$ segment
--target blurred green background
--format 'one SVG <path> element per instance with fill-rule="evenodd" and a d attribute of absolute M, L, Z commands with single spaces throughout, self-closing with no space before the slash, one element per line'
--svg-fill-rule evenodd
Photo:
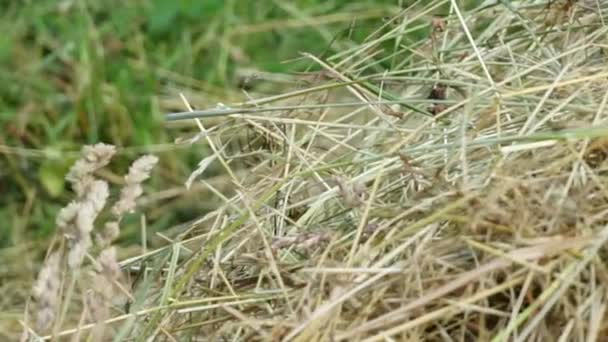
<path fill-rule="evenodd" d="M 148 193 L 181 189 L 186 178 L 207 153 L 203 144 L 178 148 L 170 145 L 176 138 L 196 131 L 187 127 L 168 127 L 162 118 L 166 112 L 184 110 L 179 97 L 181 91 L 201 106 L 246 100 L 242 70 L 254 70 L 285 76 L 271 82 L 262 90 L 246 88 L 250 91 L 278 93 L 284 88 L 294 88 L 290 82 L 297 71 L 304 71 L 311 63 L 300 58 L 300 51 L 319 55 L 330 54 L 345 46 L 358 43 L 381 25 L 384 17 L 395 14 L 406 5 L 400 1 L 357 0 L 243 1 L 232 0 L 180 1 L 152 0 L 120 1 L 71 1 L 41 0 L 37 1 L 3 1 L 0 16 L 0 189 L 0 248 L 34 244 L 51 235 L 58 210 L 70 201 L 72 194 L 62 179 L 83 145 L 102 141 L 124 147 L 104 177 L 118 183 L 131 161 L 144 152 L 155 152 L 162 160 L 147 188 Z M 149 234 L 198 217 L 208 209 L 208 196 L 191 194 L 186 201 L 182 196 L 160 196 L 145 209 Z M 131 215 L 123 228 L 123 242 L 138 238 L 139 216 Z"/>

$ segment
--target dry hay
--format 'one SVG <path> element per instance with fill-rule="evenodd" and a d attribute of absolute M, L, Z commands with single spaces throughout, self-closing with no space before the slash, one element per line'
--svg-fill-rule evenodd
<path fill-rule="evenodd" d="M 178 234 L 175 244 L 122 262 L 122 266 L 133 271 L 148 265 L 147 280 L 138 280 L 130 313 L 113 319 L 126 335 L 139 339 L 155 336 L 159 340 L 190 336 L 203 340 L 379 341 L 384 340 L 483 340 L 592 341 L 607 337 L 606 300 L 608 222 L 606 90 L 607 5 L 596 1 L 516 2 L 499 5 L 490 2 L 467 10 L 450 6 L 447 1 L 435 1 L 399 12 L 362 43 L 326 59 L 305 55 L 325 76 L 279 98 L 252 100 L 242 105 L 270 106 L 291 105 L 295 109 L 236 114 L 213 120 L 212 133 L 204 136 L 215 152 L 201 166 L 222 165 L 234 187 L 234 197 L 216 194 L 217 208 Z M 337 108 L 335 103 L 361 102 L 358 106 Z M 205 181 L 203 169 L 196 182 Z"/>

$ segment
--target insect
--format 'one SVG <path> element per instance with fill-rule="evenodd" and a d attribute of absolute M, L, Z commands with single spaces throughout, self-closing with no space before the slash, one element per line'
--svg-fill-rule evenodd
<path fill-rule="evenodd" d="M 428 99 L 435 100 L 445 100 L 447 97 L 447 87 L 445 84 L 438 82 L 432 88 L 428 97 Z M 434 115 L 436 115 L 444 111 L 448 107 L 442 103 L 435 103 L 427 109 L 428 111 Z"/>

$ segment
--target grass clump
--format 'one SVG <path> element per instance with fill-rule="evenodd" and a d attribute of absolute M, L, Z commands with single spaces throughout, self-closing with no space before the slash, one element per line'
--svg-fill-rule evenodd
<path fill-rule="evenodd" d="M 218 206 L 187 226 L 177 228 L 166 247 L 149 250 L 119 262 L 133 290 L 127 308 L 113 308 L 103 322 L 114 330 L 117 339 L 177 339 L 301 341 L 352 340 L 543 340 L 594 341 L 608 335 L 606 290 L 608 229 L 606 179 L 608 141 L 606 77 L 606 4 L 597 1 L 513 2 L 487 2 L 462 8 L 457 1 L 418 2 L 385 21 L 363 41 L 324 58 L 305 53 L 302 58 L 311 64 L 312 77 L 280 95 L 266 96 L 250 90 L 245 100 L 206 111 L 195 111 L 184 94 L 181 99 L 197 139 L 203 139 L 213 153 L 204 157 L 187 184 L 208 188 Z M 217 164 L 229 178 L 231 191 L 221 191 L 205 179 L 207 166 Z M 86 334 L 100 322 L 93 321 L 55 331 L 55 336 Z"/>

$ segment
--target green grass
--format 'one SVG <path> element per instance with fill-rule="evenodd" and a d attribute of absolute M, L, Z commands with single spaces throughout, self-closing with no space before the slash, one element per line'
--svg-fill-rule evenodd
<path fill-rule="evenodd" d="M 62 178 L 82 144 L 104 141 L 131 148 L 131 152 L 154 150 L 152 146 L 172 142 L 183 130 L 167 131 L 163 119 L 164 112 L 185 109 L 176 100 L 178 91 L 191 95 L 197 105 L 204 106 L 226 101 L 247 99 L 239 90 L 238 70 L 249 68 L 282 74 L 306 69 L 311 63 L 299 59 L 301 50 L 317 54 L 329 54 L 361 40 L 374 29 L 384 12 L 391 13 L 397 9 L 394 1 L 298 1 L 294 3 L 266 0 L 253 2 L 227 1 L 103 1 L 44 1 L 34 2 L 11 2 L 0 15 L 0 81 L 3 85 L 0 89 L 0 143 L 3 147 L 0 158 L 0 189 L 4 194 L 0 200 L 0 221 L 11 223 L 0 230 L 0 248 L 35 238 L 47 237 L 55 228 L 51 219 L 70 197 Z M 210 152 L 201 145 L 190 148 L 163 152 L 162 172 L 152 183 L 152 188 L 163 189 L 179 186 L 202 157 Z M 151 218 L 150 230 L 155 231 L 195 217 L 208 207 L 205 196 L 194 196 L 195 201 L 171 199 L 161 205 L 167 210 Z M 351 11 L 365 18 L 353 23 Z M 281 90 L 282 84 L 270 84 L 266 89 Z M 125 238 L 130 240 L 136 236 L 136 231 L 127 231 Z M 325 18 L 327 12 L 341 15 Z M 211 169 L 211 177 L 219 172 Z M 205 99 L 196 98 L 204 92 Z"/>

